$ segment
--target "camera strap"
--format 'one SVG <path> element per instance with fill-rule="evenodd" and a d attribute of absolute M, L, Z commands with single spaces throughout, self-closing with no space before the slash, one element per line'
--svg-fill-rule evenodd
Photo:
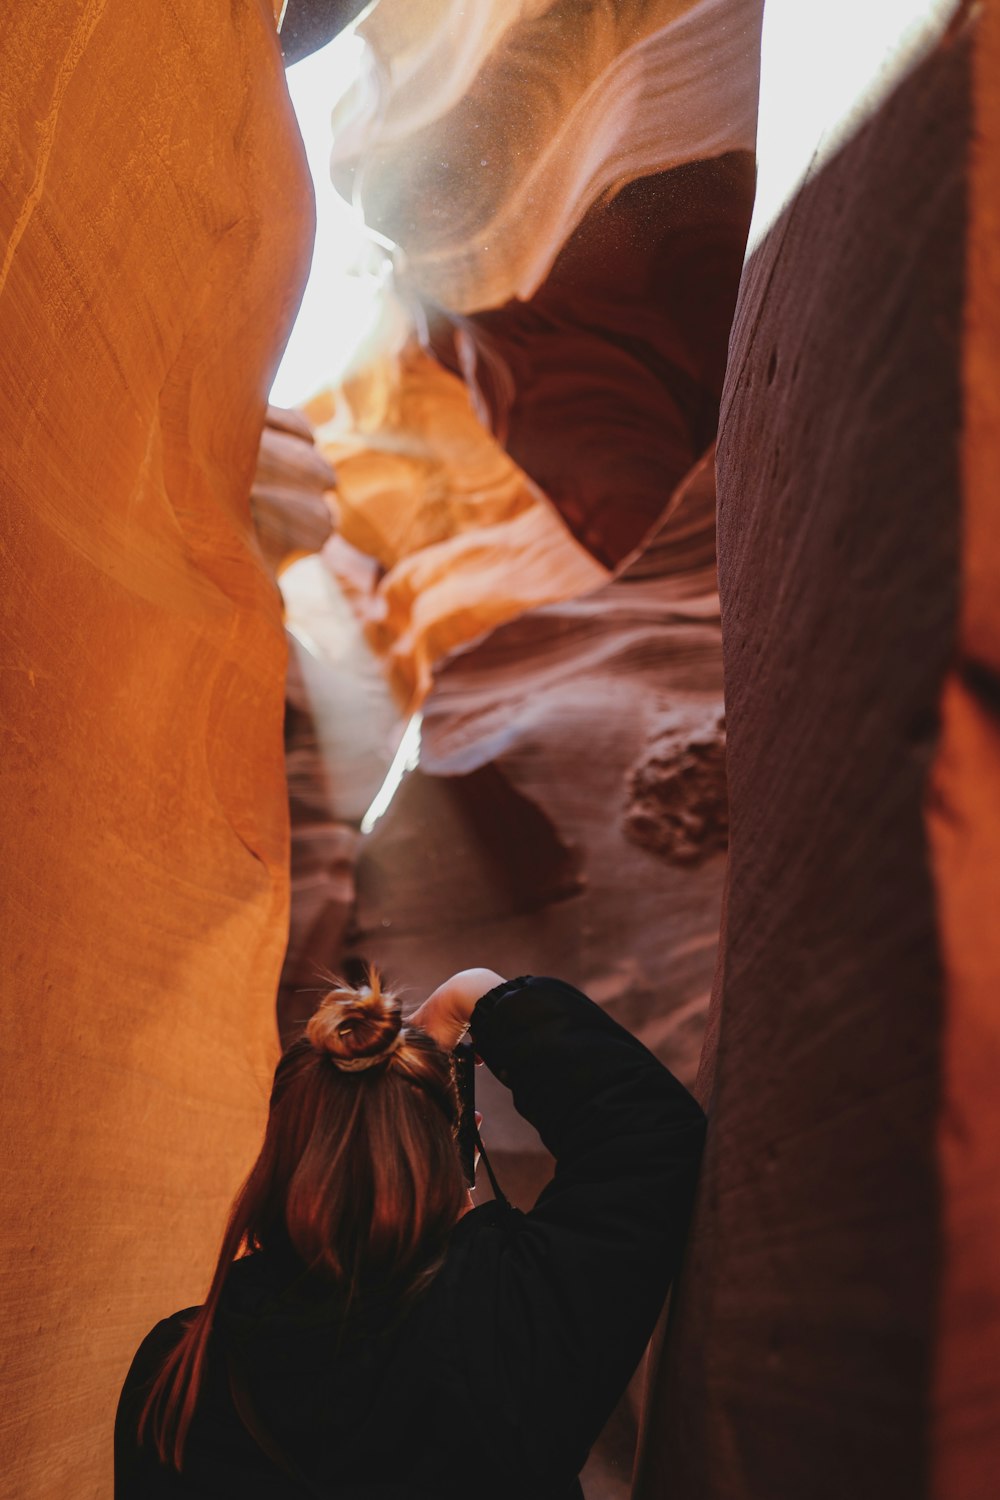
<path fill-rule="evenodd" d="M 512 1206 L 500 1187 L 487 1155 L 477 1124 L 474 1124 L 474 1134 L 476 1145 L 486 1169 L 495 1199 L 509 1212 Z"/>

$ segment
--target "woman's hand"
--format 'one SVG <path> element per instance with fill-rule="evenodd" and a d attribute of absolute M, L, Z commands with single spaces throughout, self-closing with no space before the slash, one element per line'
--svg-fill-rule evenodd
<path fill-rule="evenodd" d="M 406 1024 L 422 1027 L 443 1049 L 450 1051 L 456 1047 L 468 1028 L 472 1012 L 479 998 L 497 985 L 504 982 L 502 976 L 487 968 L 471 968 L 459 972 L 449 978 L 432 993 L 415 1012 L 406 1019 Z"/>

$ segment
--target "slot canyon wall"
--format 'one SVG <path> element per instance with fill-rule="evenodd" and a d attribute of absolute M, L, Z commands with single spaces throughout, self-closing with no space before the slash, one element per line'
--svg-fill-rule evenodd
<path fill-rule="evenodd" d="M 2 894 L 4 1173 L 0 1487 L 8 1500 L 104 1500 L 111 1494 L 111 1430 L 118 1391 L 136 1344 L 157 1316 L 201 1299 L 229 1201 L 257 1148 L 276 1049 L 273 1000 L 287 932 L 287 810 L 281 740 L 285 654 L 280 601 L 251 526 L 248 498 L 269 384 L 305 280 L 312 229 L 312 190 L 287 94 L 271 5 L 93 0 L 78 6 L 17 6 L 6 13 L 0 49 L 0 378 L 5 856 Z"/>
<path fill-rule="evenodd" d="M 130 1353 L 155 1316 L 201 1298 L 227 1203 L 258 1142 L 278 1037 L 305 1019 L 317 970 L 375 960 L 414 1000 L 463 964 L 565 975 L 634 1030 L 710 1104 L 711 1129 L 692 1242 L 668 1321 L 589 1461 L 586 1500 L 625 1500 L 653 1500 L 796 1500 L 844 1496 L 986 1500 L 999 1467 L 998 1366 L 995 895 L 1000 867 L 996 476 L 1000 425 L 1000 11 L 985 4 L 916 0 L 885 18 L 856 93 L 822 93 L 823 39 L 851 20 L 771 0 L 765 29 L 764 118 L 783 47 L 817 98 L 814 138 L 773 103 L 759 182 L 781 185 L 769 152 L 794 137 L 804 171 L 751 220 L 759 63 L 760 1 L 381 0 L 358 27 L 379 67 L 336 105 L 334 177 L 396 246 L 383 343 L 298 413 L 266 408 L 266 392 L 306 276 L 313 208 L 268 4 L 158 7 L 91 0 L 66 25 L 12 11 L 3 40 L 0 308 L 7 865 L 3 890 L 5 1165 L 2 1469 L 12 1500 L 109 1494 L 111 1415 Z M 513 1198 L 529 1202 L 552 1166 L 500 1087 L 481 1079 L 491 1157 Z M 352 7 L 291 1 L 289 55 L 314 47 Z M 390 801 L 377 796 L 394 755 L 407 768 Z"/>
<path fill-rule="evenodd" d="M 713 1017 L 699 1080 L 712 1120 L 692 1240 L 650 1389 L 635 1495 L 735 1500 L 925 1496 L 987 1500 L 1000 1475 L 1000 1289 L 997 1254 L 998 894 L 998 510 L 1000 31 L 996 6 L 915 3 L 882 28 L 882 47 L 804 141 L 805 176 L 771 220 L 761 202 L 788 115 L 767 123 L 769 56 L 795 55 L 806 79 L 820 79 L 835 22 L 804 29 L 792 6 L 772 5 L 764 22 L 759 200 L 732 338 L 718 445 L 719 543 L 731 815 L 730 867 Z"/>

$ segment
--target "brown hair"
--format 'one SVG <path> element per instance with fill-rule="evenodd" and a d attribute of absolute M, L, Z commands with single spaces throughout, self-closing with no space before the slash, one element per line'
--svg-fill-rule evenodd
<path fill-rule="evenodd" d="M 154 1381 L 138 1422 L 140 1442 L 148 1425 L 161 1461 L 179 1469 L 204 1372 L 210 1330 L 230 1266 L 237 1257 L 287 1240 L 310 1272 L 344 1288 L 346 1309 L 370 1279 L 397 1292 L 401 1302 L 421 1293 L 443 1260 L 446 1237 L 463 1211 L 466 1190 L 455 1139 L 459 1109 L 451 1057 L 424 1030 L 402 1025 L 400 1002 L 369 969 L 367 985 L 357 990 L 339 981 L 323 998 L 300 1038 L 289 1046 L 276 1067 L 264 1142 L 257 1160 L 233 1204 L 208 1295 Z"/>

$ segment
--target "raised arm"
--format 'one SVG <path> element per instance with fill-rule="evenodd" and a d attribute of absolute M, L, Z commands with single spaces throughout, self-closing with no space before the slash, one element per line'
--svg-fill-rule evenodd
<path fill-rule="evenodd" d="M 706 1121 L 694 1098 L 647 1049 L 578 990 L 556 978 L 525 977 L 501 983 L 480 999 L 470 1019 L 476 1049 L 494 1074 L 512 1090 L 515 1106 L 535 1127 L 557 1164 L 553 1177 L 528 1215 L 517 1215 L 491 1270 L 496 1282 L 495 1315 L 488 1328 L 471 1330 L 477 1359 L 491 1362 L 507 1417 L 507 1443 L 531 1473 L 554 1480 L 579 1469 L 639 1361 L 680 1260 L 691 1211 Z"/>

